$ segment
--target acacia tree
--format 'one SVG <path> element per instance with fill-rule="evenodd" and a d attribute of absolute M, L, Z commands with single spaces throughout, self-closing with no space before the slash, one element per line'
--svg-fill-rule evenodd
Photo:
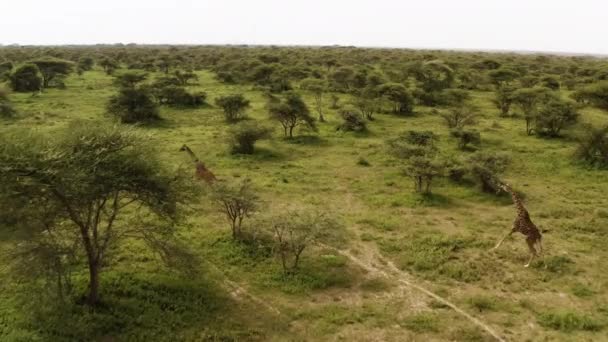
<path fill-rule="evenodd" d="M 413 103 L 414 101 L 412 96 L 405 86 L 403 84 L 395 83 L 387 83 L 378 87 L 378 92 L 380 95 L 391 103 L 392 112 L 396 114 L 411 114 L 413 111 Z"/>
<path fill-rule="evenodd" d="M 330 229 L 335 229 L 338 224 L 325 213 L 300 210 L 287 210 L 284 214 L 272 219 L 271 228 L 274 238 L 276 246 L 275 251 L 279 256 L 284 274 L 292 274 L 297 272 L 303 252 L 311 245 L 324 239 L 330 235 Z"/>
<path fill-rule="evenodd" d="M 218 211 L 222 213 L 229 222 L 232 234 L 232 239 L 237 240 L 243 238 L 242 224 L 244 219 L 250 216 L 257 210 L 259 203 L 259 197 L 254 190 L 251 184 L 250 180 L 246 179 L 237 185 L 220 182 L 214 184 L 210 193 L 211 199 L 217 206 Z"/>
<path fill-rule="evenodd" d="M 513 97 L 514 88 L 508 85 L 502 85 L 497 87 L 495 95 L 493 102 L 500 111 L 500 116 L 504 117 L 508 116 L 512 105 L 514 100 Z"/>
<path fill-rule="evenodd" d="M 37 65 L 39 69 L 43 79 L 43 87 L 46 88 L 50 86 L 52 82 L 62 77 L 66 76 L 73 71 L 74 63 L 70 61 L 53 58 L 45 58 L 41 59 L 34 60 L 30 63 Z"/>
<path fill-rule="evenodd" d="M 319 122 L 325 122 L 325 119 L 323 115 L 323 96 L 327 90 L 328 86 L 326 81 L 321 79 L 311 78 L 307 78 L 302 81 L 301 86 L 302 89 L 309 91 L 313 94 L 315 101 L 315 108 L 319 116 Z"/>
<path fill-rule="evenodd" d="M 310 114 L 309 109 L 298 94 L 290 92 L 282 99 L 278 101 L 271 101 L 268 106 L 269 110 L 270 118 L 280 122 L 284 129 L 284 136 L 287 137 L 292 138 L 294 128 L 300 125 L 303 125 L 316 131 L 315 119 Z"/>
<path fill-rule="evenodd" d="M 585 130 L 585 135 L 581 137 L 578 148 L 575 153 L 576 158 L 594 167 L 602 169 L 608 169 L 608 126 L 598 128 L 596 127 L 588 126 Z"/>
<path fill-rule="evenodd" d="M 558 137 L 562 129 L 577 122 L 578 114 L 575 107 L 572 102 L 556 99 L 552 99 L 538 110 L 535 117 L 535 127 L 538 134 L 553 137 Z"/>
<path fill-rule="evenodd" d="M 235 122 L 243 118 L 244 114 L 244 110 L 250 106 L 250 101 L 245 98 L 242 94 L 234 94 L 220 97 L 215 100 L 215 104 L 222 108 L 225 116 L 226 121 L 231 122 Z"/>
<path fill-rule="evenodd" d="M 3 209 L 3 224 L 13 228 L 18 242 L 14 244 L 13 254 L 22 267 L 39 267 L 35 262 L 49 262 L 62 266 L 56 269 L 78 270 L 83 263 L 88 270 L 89 284 L 86 302 L 92 307 L 100 302 L 100 279 L 103 269 L 113 265 L 110 251 L 133 240 L 139 240 L 158 253 L 168 265 L 178 266 L 192 260 L 175 235 L 184 204 L 192 199 L 192 186 L 188 182 L 189 177 L 179 177 L 167 172 L 149 143 L 140 135 L 133 131 L 101 124 L 87 125 L 79 122 L 71 126 L 63 138 L 51 140 L 47 137 L 35 139 L 21 135 L 5 137 L 0 145 L 0 204 Z M 77 260 L 76 265 L 67 262 Z"/>
<path fill-rule="evenodd" d="M 535 87 L 533 88 L 522 88 L 513 92 L 512 97 L 513 103 L 520 107 L 524 115 L 526 123 L 526 131 L 528 135 L 531 135 L 534 129 L 534 122 L 539 106 L 555 97 L 548 88 L 540 87 Z"/>

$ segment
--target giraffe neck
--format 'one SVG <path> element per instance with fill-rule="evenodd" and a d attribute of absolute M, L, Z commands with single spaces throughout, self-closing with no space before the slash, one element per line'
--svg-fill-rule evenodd
<path fill-rule="evenodd" d="M 513 202 L 519 214 L 523 213 L 527 213 L 527 211 L 525 208 L 521 199 L 517 193 L 511 189 L 509 189 Z"/>
<path fill-rule="evenodd" d="M 199 159 L 197 157 L 190 148 L 186 146 L 185 149 L 185 150 L 188 154 L 194 163 L 198 163 L 199 161 Z"/>

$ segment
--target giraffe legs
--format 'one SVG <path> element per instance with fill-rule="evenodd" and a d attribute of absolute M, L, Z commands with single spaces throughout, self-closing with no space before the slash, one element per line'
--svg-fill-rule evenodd
<path fill-rule="evenodd" d="M 527 237 L 526 242 L 529 248 L 530 254 L 530 258 L 527 263 L 527 264 L 524 265 L 524 267 L 529 267 L 529 266 L 532 261 L 538 254 L 534 246 L 536 241 L 533 239 L 528 238 Z M 542 247 L 540 247 L 541 249 L 542 252 Z"/>
<path fill-rule="evenodd" d="M 499 248 L 504 241 L 510 236 L 512 235 L 514 231 L 512 230 L 500 240 L 493 249 L 495 249 Z"/>

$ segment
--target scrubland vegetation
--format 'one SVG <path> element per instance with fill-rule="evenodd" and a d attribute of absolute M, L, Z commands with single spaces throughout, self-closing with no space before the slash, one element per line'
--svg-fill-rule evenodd
<path fill-rule="evenodd" d="M 3 47 L 0 56 L 0 341 L 262 341 L 311 340 L 380 341 L 427 340 L 608 341 L 608 251 L 608 60 L 602 58 L 341 47 L 157 46 L 99 46 L 81 47 Z M 497 185 L 506 181 L 523 197 L 532 219 L 544 233 L 545 258 L 524 269 L 528 251 L 521 234 L 514 234 L 499 250 L 490 250 L 510 229 L 516 213 L 510 198 Z M 211 171 L 218 178 L 196 178 L 195 173 Z M 186 144 L 193 153 L 189 156 L 179 150 Z"/>

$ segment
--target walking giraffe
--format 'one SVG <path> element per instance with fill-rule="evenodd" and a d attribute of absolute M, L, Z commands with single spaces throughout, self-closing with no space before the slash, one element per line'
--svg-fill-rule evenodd
<path fill-rule="evenodd" d="M 497 249 L 509 236 L 515 232 L 519 232 L 526 236 L 526 240 L 530 253 L 530 258 L 524 267 L 528 267 L 534 258 L 540 255 L 542 257 L 543 252 L 542 243 L 542 237 L 541 233 L 535 224 L 531 220 L 528 212 L 524 206 L 521 198 L 508 184 L 502 183 L 498 187 L 510 194 L 517 210 L 517 216 L 513 222 L 513 226 L 510 232 L 498 242 L 494 249 Z M 535 246 L 538 245 L 538 252 Z"/>
<path fill-rule="evenodd" d="M 180 149 L 180 151 L 187 152 L 190 157 L 195 165 L 195 177 L 200 180 L 201 179 L 210 184 L 217 180 L 214 174 L 209 170 L 206 167 L 197 157 L 193 152 L 188 146 L 184 144 Z"/>

